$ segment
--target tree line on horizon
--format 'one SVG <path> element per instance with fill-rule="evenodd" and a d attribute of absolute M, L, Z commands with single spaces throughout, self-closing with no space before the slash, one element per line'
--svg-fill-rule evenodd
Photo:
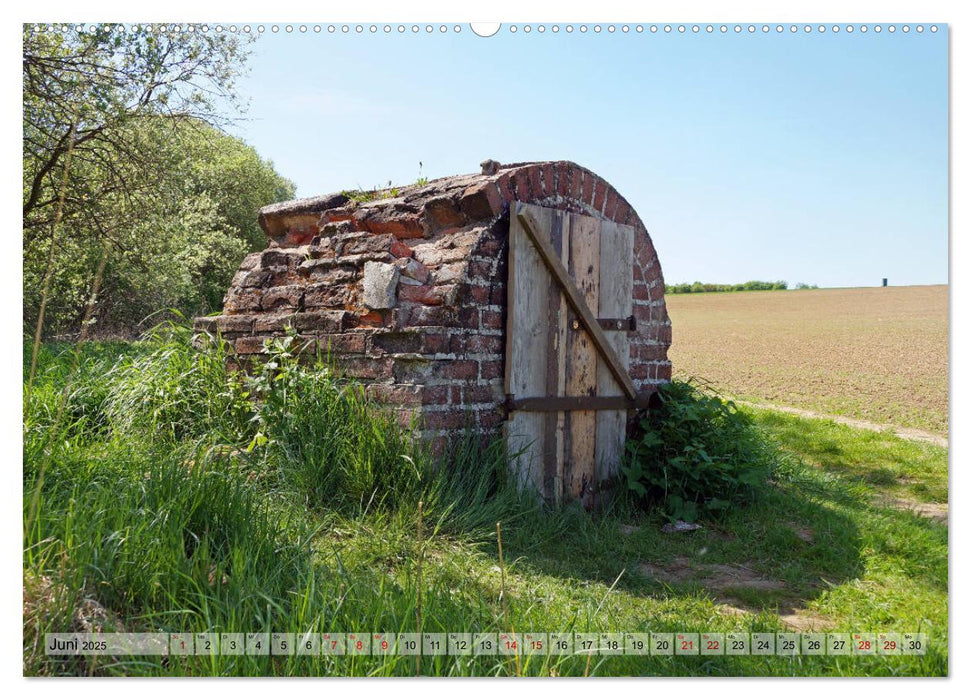
<path fill-rule="evenodd" d="M 665 285 L 665 294 L 672 294 L 703 293 L 714 292 L 762 291 L 779 290 L 785 290 L 789 288 L 788 284 L 785 280 L 773 281 L 762 281 L 754 280 L 742 283 L 728 284 L 703 283 L 698 281 L 691 283 L 678 283 Z M 793 289 L 818 289 L 818 285 L 799 282 L 795 285 Z"/>

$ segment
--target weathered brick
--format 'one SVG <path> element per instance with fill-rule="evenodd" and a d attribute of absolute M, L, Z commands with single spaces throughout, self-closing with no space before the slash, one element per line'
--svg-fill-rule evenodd
<path fill-rule="evenodd" d="M 424 428 L 432 430 L 437 429 L 459 430 L 473 424 L 474 418 L 469 413 L 457 408 L 452 410 L 428 412 L 423 413 L 422 418 L 422 424 Z"/>
<path fill-rule="evenodd" d="M 457 262 L 443 265 L 432 272 L 432 278 L 434 283 L 438 285 L 465 281 L 467 266 L 465 262 Z"/>
<path fill-rule="evenodd" d="M 421 334 L 422 343 L 419 352 L 426 354 L 431 354 L 446 353 L 450 351 L 450 336 L 438 333 L 428 333 L 426 332 Z"/>
<path fill-rule="evenodd" d="M 422 385 L 386 384 L 372 384 L 367 387 L 367 394 L 369 399 L 381 403 L 392 404 L 398 406 L 417 406 L 422 404 Z"/>
<path fill-rule="evenodd" d="M 467 221 L 466 217 L 461 210 L 455 200 L 451 197 L 445 195 L 431 198 L 425 201 L 422 212 L 426 229 L 426 235 L 430 236 L 444 229 L 458 227 L 464 225 Z"/>
<path fill-rule="evenodd" d="M 453 360 L 445 363 L 437 374 L 441 377 L 456 380 L 465 380 L 476 379 L 478 375 L 478 363 L 474 361 L 464 360 Z"/>
<path fill-rule="evenodd" d="M 301 331 L 308 330 L 332 333 L 341 331 L 343 329 L 348 312 L 342 310 L 340 311 L 325 311 L 303 312 L 295 314 L 294 319 L 294 325 L 297 330 Z"/>
<path fill-rule="evenodd" d="M 263 352 L 264 345 L 264 341 L 263 337 L 241 337 L 236 340 L 234 344 L 235 353 L 243 355 L 250 354 L 258 354 Z"/>
<path fill-rule="evenodd" d="M 603 212 L 605 217 L 613 221 L 615 221 L 619 199 L 617 192 L 613 187 L 608 186 L 604 208 Z"/>
<path fill-rule="evenodd" d="M 244 288 L 261 287 L 270 280 L 271 275 L 270 271 L 263 269 L 254 269 L 244 274 L 238 286 Z"/>
<path fill-rule="evenodd" d="M 464 335 L 457 335 L 452 340 L 450 347 L 452 352 L 459 353 L 501 353 L 504 349 L 504 339 L 500 336 Z"/>
<path fill-rule="evenodd" d="M 600 178 L 596 178 L 596 182 L 593 199 L 591 202 L 592 207 L 598 212 L 602 212 L 605 203 L 607 183 Z"/>
<path fill-rule="evenodd" d="M 348 290 L 345 286 L 323 283 L 319 283 L 307 286 L 304 296 L 304 307 L 308 309 L 327 308 L 334 308 L 343 307 L 348 297 Z"/>
<path fill-rule="evenodd" d="M 414 280 L 420 283 L 425 283 L 428 279 L 430 275 L 430 269 L 417 260 L 410 258 L 399 258 L 396 264 L 399 268 L 403 277 Z"/>
<path fill-rule="evenodd" d="M 504 371 L 503 362 L 500 360 L 484 360 L 480 362 L 480 378 L 483 380 L 488 380 L 502 378 L 504 375 Z"/>
<path fill-rule="evenodd" d="M 381 379 L 391 379 L 391 362 L 388 358 L 355 357 L 342 357 L 337 359 L 337 365 L 343 374 L 351 378 L 372 380 Z"/>
<path fill-rule="evenodd" d="M 246 256 L 240 265 L 239 270 L 241 271 L 254 269 L 258 267 L 262 258 L 262 252 L 254 252 L 256 253 L 251 253 Z"/>
<path fill-rule="evenodd" d="M 481 326 L 483 329 L 494 330 L 504 330 L 504 321 L 501 313 L 497 311 L 483 310 L 481 313 Z"/>
<path fill-rule="evenodd" d="M 371 345 L 372 352 L 385 353 L 418 353 L 422 351 L 422 334 L 415 331 L 407 332 L 377 332 L 372 336 Z"/>
<path fill-rule="evenodd" d="M 513 185 L 512 178 L 509 172 L 502 172 L 495 180 L 501 198 L 506 205 L 516 199 L 516 194 Z"/>
<path fill-rule="evenodd" d="M 301 285 L 283 285 L 285 286 L 269 288 L 265 291 L 263 296 L 262 305 L 263 309 L 269 311 L 283 309 L 299 309 L 302 303 L 304 287 Z"/>
<path fill-rule="evenodd" d="M 441 306 L 414 305 L 407 317 L 406 325 L 415 327 L 428 326 L 444 326 L 451 325 L 455 322 L 454 313 L 446 307 Z"/>
<path fill-rule="evenodd" d="M 505 411 L 498 408 L 494 410 L 482 411 L 478 412 L 477 418 L 479 427 L 485 430 L 491 430 L 501 425 L 506 419 Z"/>
<path fill-rule="evenodd" d="M 529 180 L 531 196 L 534 199 L 540 199 L 545 195 L 544 191 L 540 166 L 531 166 L 527 168 L 527 172 Z"/>
<path fill-rule="evenodd" d="M 332 354 L 337 355 L 357 355 L 364 354 L 366 350 L 367 333 L 343 333 L 323 336 L 319 340 L 319 347 L 321 352 L 326 355 Z"/>
<path fill-rule="evenodd" d="M 449 387 L 445 385 L 422 386 L 422 403 L 428 405 L 439 405 L 448 403 L 449 399 Z"/>
<path fill-rule="evenodd" d="M 253 323 L 253 333 L 259 333 L 280 332 L 285 330 L 288 326 L 293 327 L 295 314 L 290 312 L 270 314 L 262 314 L 256 317 Z"/>
<path fill-rule="evenodd" d="M 489 286 L 483 285 L 466 285 L 462 288 L 466 291 L 463 292 L 468 295 L 471 300 L 479 304 L 489 304 L 491 290 Z"/>
<path fill-rule="evenodd" d="M 369 234 L 354 240 L 349 241 L 340 248 L 340 257 L 352 255 L 364 255 L 382 253 L 390 253 L 395 239 L 391 234 Z"/>
<path fill-rule="evenodd" d="M 236 313 L 261 310 L 263 293 L 261 289 L 245 289 L 231 288 L 224 299 L 224 312 L 229 313 Z"/>
<path fill-rule="evenodd" d="M 404 302 L 409 302 L 433 306 L 443 304 L 445 299 L 444 289 L 437 287 L 433 287 L 426 285 L 399 285 L 398 290 L 398 299 Z"/>
<path fill-rule="evenodd" d="M 463 192 L 459 199 L 459 205 L 464 214 L 471 220 L 490 219 L 502 213 L 502 200 L 497 187 L 494 182 L 488 181 L 470 187 Z"/>
<path fill-rule="evenodd" d="M 528 168 L 521 168 L 513 172 L 512 181 L 512 186 L 515 193 L 515 198 L 522 202 L 527 202 L 533 199 Z"/>
<path fill-rule="evenodd" d="M 493 276 L 493 263 L 480 260 L 473 260 L 468 263 L 468 277 L 470 280 L 485 281 L 491 280 Z"/>
<path fill-rule="evenodd" d="M 461 392 L 461 403 L 466 404 L 497 403 L 505 401 L 505 396 L 502 385 L 497 383 L 492 384 L 478 385 L 467 385 L 454 388 L 459 388 Z"/>
<path fill-rule="evenodd" d="M 232 332 L 248 333 L 252 332 L 254 319 L 259 318 L 252 315 L 224 315 L 216 318 L 216 327 L 221 333 Z"/>
<path fill-rule="evenodd" d="M 592 203 L 594 191 L 594 181 L 596 178 L 589 173 L 584 172 L 582 175 L 582 189 L 580 193 L 580 200 L 586 203 Z"/>

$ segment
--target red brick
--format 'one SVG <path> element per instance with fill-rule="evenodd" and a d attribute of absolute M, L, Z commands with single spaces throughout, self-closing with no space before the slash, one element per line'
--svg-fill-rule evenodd
<path fill-rule="evenodd" d="M 372 310 L 365 314 L 358 315 L 358 321 L 361 326 L 372 327 L 381 326 L 385 325 L 385 313 L 377 310 Z"/>
<path fill-rule="evenodd" d="M 274 287 L 269 289 L 264 293 L 262 303 L 264 310 L 273 310 L 277 309 L 284 310 L 291 310 L 300 308 L 303 296 L 304 287 L 301 285 L 287 285 L 280 287 Z"/>
<path fill-rule="evenodd" d="M 478 374 L 478 362 L 467 360 L 453 360 L 446 363 L 445 362 L 438 373 L 441 377 L 455 380 L 472 379 L 476 379 Z"/>
<path fill-rule="evenodd" d="M 360 355 L 365 353 L 366 349 L 366 333 L 348 333 L 346 334 L 340 334 L 324 336 L 319 339 L 319 346 L 322 353 L 325 354 L 332 353 L 336 355 Z"/>
<path fill-rule="evenodd" d="M 228 313 L 252 311 L 259 311 L 262 307 L 262 300 L 263 292 L 259 289 L 251 289 L 243 290 L 235 288 L 231 288 L 227 294 L 224 303 L 224 312 Z"/>
<path fill-rule="evenodd" d="M 398 287 L 398 297 L 399 301 L 418 303 L 430 306 L 441 305 L 444 301 L 444 290 L 440 287 L 433 287 L 425 285 L 412 285 L 400 284 Z"/>
<path fill-rule="evenodd" d="M 605 217 L 613 221 L 616 221 L 616 215 L 619 199 L 617 194 L 613 187 L 608 186 L 604 210 L 603 212 Z"/>
<path fill-rule="evenodd" d="M 432 333 L 421 333 L 422 344 L 419 351 L 425 354 L 436 354 L 449 352 L 450 341 L 448 335 Z"/>
<path fill-rule="evenodd" d="M 495 428 L 502 424 L 506 418 L 503 410 L 498 409 L 491 411 L 483 411 L 479 412 L 478 417 L 479 426 L 483 429 L 488 430 Z"/>
<path fill-rule="evenodd" d="M 635 283 L 633 286 L 633 291 L 632 293 L 633 299 L 637 300 L 650 301 L 650 294 L 648 286 L 642 283 Z"/>
<path fill-rule="evenodd" d="M 417 213 L 377 210 L 379 211 L 369 211 L 364 214 L 367 218 L 358 221 L 359 228 L 375 233 L 389 233 L 400 239 L 406 239 L 423 238 L 426 234 Z"/>
<path fill-rule="evenodd" d="M 486 380 L 502 378 L 504 375 L 503 361 L 499 360 L 494 361 L 480 361 L 480 367 L 481 379 Z"/>
<path fill-rule="evenodd" d="M 470 298 L 475 302 L 481 304 L 488 304 L 490 299 L 490 287 L 482 285 L 467 285 L 465 287 Z"/>
<path fill-rule="evenodd" d="M 542 180 L 541 166 L 530 166 L 528 170 L 531 194 L 533 199 L 537 199 L 542 198 L 545 194 Z"/>
<path fill-rule="evenodd" d="M 658 365 L 657 379 L 669 382 L 671 381 L 672 371 L 672 366 L 670 362 Z"/>
<path fill-rule="evenodd" d="M 422 417 L 422 426 L 428 429 L 446 429 L 455 430 L 467 427 L 472 421 L 472 416 L 466 412 L 460 409 L 453 409 L 455 410 L 428 412 L 424 413 Z"/>
<path fill-rule="evenodd" d="M 515 199 L 522 202 L 528 202 L 533 198 L 531 190 L 529 173 L 527 168 L 520 168 L 514 172 L 512 179 L 512 184 L 515 195 Z"/>
<path fill-rule="evenodd" d="M 344 327 L 345 323 L 346 311 L 326 311 L 304 312 L 295 314 L 294 319 L 294 324 L 297 330 L 314 330 L 332 333 L 341 331 Z"/>
<path fill-rule="evenodd" d="M 391 365 L 389 359 L 379 359 L 364 357 L 343 357 L 338 359 L 337 364 L 342 373 L 347 376 L 359 379 L 391 379 Z"/>
<path fill-rule="evenodd" d="M 583 172 L 583 176 L 582 189 L 579 198 L 582 201 L 586 203 L 591 203 L 593 198 L 595 176 L 588 172 Z"/>
<path fill-rule="evenodd" d="M 481 313 L 481 326 L 483 329 L 494 330 L 504 330 L 504 325 L 502 315 L 500 312 L 487 310 L 483 310 Z"/>
<path fill-rule="evenodd" d="M 244 337 L 236 340 L 234 346 L 236 353 L 241 355 L 250 354 L 258 354 L 263 352 L 264 344 L 264 339 L 261 337 Z"/>
<path fill-rule="evenodd" d="M 367 395 L 370 400 L 382 403 L 398 406 L 418 406 L 422 404 L 422 387 L 418 385 L 384 384 L 372 384 L 367 387 Z"/>
<path fill-rule="evenodd" d="M 485 257 L 492 257 L 498 254 L 502 250 L 503 242 L 493 234 L 487 234 L 481 238 L 475 253 Z"/>
<path fill-rule="evenodd" d="M 259 317 L 247 315 L 240 315 L 236 316 L 230 315 L 224 315 L 216 318 L 215 323 L 216 329 L 222 333 L 236 332 L 241 333 L 251 333 L 253 328 L 254 319 Z"/>
<path fill-rule="evenodd" d="M 444 229 L 458 227 L 466 224 L 466 217 L 452 198 L 447 196 L 437 196 L 425 201 L 422 212 L 427 234 L 432 235 Z"/>
<path fill-rule="evenodd" d="M 413 252 L 411 248 L 401 241 L 396 238 L 391 241 L 390 253 L 394 256 L 400 258 L 407 258 L 412 256 Z"/>
<path fill-rule="evenodd" d="M 322 308 L 342 308 L 347 300 L 348 296 L 348 289 L 344 286 L 321 283 L 308 286 L 304 296 L 304 306 L 309 309 Z"/>
<path fill-rule="evenodd" d="M 450 347 L 452 352 L 459 353 L 501 353 L 504 349 L 504 340 L 499 336 L 465 335 L 457 335 L 452 340 Z"/>
<path fill-rule="evenodd" d="M 470 220 L 490 219 L 499 215 L 502 211 L 503 202 L 496 184 L 490 180 L 467 188 L 461 195 L 459 201 L 460 208 Z"/>
<path fill-rule="evenodd" d="M 426 405 L 439 405 L 448 403 L 449 399 L 449 386 L 445 385 L 435 385 L 431 386 L 422 386 L 422 403 Z"/>
<path fill-rule="evenodd" d="M 497 403 L 504 401 L 504 394 L 501 386 L 495 385 L 468 385 L 470 386 L 454 387 L 461 390 L 461 403 L 466 404 Z"/>
<path fill-rule="evenodd" d="M 511 176 L 508 171 L 497 177 L 496 184 L 500 195 L 504 203 L 509 203 L 516 199 L 516 196 Z"/>
<path fill-rule="evenodd" d="M 617 223 L 623 225 L 628 225 L 628 219 L 632 210 L 628 202 L 622 197 L 618 196 L 617 208 L 614 214 L 613 220 Z M 635 232 L 635 236 L 639 235 L 639 232 Z"/>
<path fill-rule="evenodd" d="M 440 326 L 451 325 L 454 319 L 452 314 L 446 307 L 440 306 L 431 306 L 417 305 L 412 307 L 407 316 L 407 320 L 405 325 L 414 327 L 429 326 Z"/>
<path fill-rule="evenodd" d="M 606 195 L 606 189 L 607 185 L 605 181 L 598 177 L 596 181 L 593 198 L 591 202 L 592 207 L 598 212 L 602 212 Z"/>
<path fill-rule="evenodd" d="M 371 345 L 372 351 L 380 353 L 416 353 L 421 351 L 422 345 L 422 335 L 414 331 L 408 332 L 377 332 L 372 336 Z"/>

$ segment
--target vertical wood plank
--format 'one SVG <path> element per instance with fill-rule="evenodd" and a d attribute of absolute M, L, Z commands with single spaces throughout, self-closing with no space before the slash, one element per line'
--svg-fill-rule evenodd
<path fill-rule="evenodd" d="M 511 217 L 509 237 L 509 267 L 507 328 L 506 392 L 520 396 L 544 396 L 557 387 L 548 387 L 547 366 L 550 354 L 549 301 L 551 277 L 544 263 L 516 217 Z M 521 487 L 532 486 L 545 497 L 549 497 L 544 477 L 544 466 L 547 461 L 546 454 L 552 450 L 554 463 L 556 450 L 555 436 L 546 434 L 546 418 L 543 414 L 518 411 L 510 415 L 505 426 L 507 444 L 511 454 L 519 453 L 514 465 Z M 545 234 L 550 230 L 552 210 L 536 207 L 535 212 Z"/>
<path fill-rule="evenodd" d="M 571 497 L 580 499 L 585 507 L 592 507 L 591 497 L 595 481 L 596 411 L 571 411 L 566 419 L 565 438 L 566 446 L 566 492 Z M 568 271 L 582 293 L 587 306 L 594 316 L 599 314 L 600 250 L 600 221 L 591 217 L 568 215 L 570 250 Z M 586 330 L 572 328 L 575 317 L 572 312 L 566 333 L 566 395 L 574 396 L 597 395 L 597 382 L 598 353 Z"/>
<path fill-rule="evenodd" d="M 599 316 L 609 318 L 626 318 L 632 314 L 633 274 L 632 270 L 633 252 L 633 228 L 605 221 L 601 223 L 600 240 L 600 255 Z M 596 479 L 598 483 L 617 474 L 623 453 L 626 436 L 627 411 L 598 411 L 596 421 Z M 601 396 L 621 395 L 622 389 L 606 366 L 602 362 L 597 371 L 597 394 Z M 629 339 L 626 331 L 605 331 L 608 341 L 621 361 L 625 369 L 629 369 Z"/>

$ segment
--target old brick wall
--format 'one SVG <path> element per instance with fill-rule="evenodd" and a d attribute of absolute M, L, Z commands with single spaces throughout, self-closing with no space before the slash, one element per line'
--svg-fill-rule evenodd
<path fill-rule="evenodd" d="M 223 334 L 242 361 L 261 353 L 264 339 L 294 327 L 306 352 L 328 351 L 347 375 L 361 379 L 375 399 L 396 407 L 403 422 L 418 418 L 425 436 L 441 450 L 450 433 L 466 425 L 485 431 L 496 429 L 505 418 L 503 388 L 509 203 L 518 200 L 607 219 L 635 228 L 633 303 L 637 329 L 631 336 L 630 372 L 639 390 L 647 391 L 670 379 L 671 366 L 667 356 L 672 331 L 664 302 L 662 273 L 651 239 L 636 212 L 610 184 L 592 172 L 568 161 L 500 165 L 485 162 L 482 174 L 445 178 L 356 201 L 339 194 L 272 205 L 260 211 L 260 223 L 271 242 L 266 250 L 246 256 L 227 293 L 222 315 L 196 320 L 197 331 Z"/>

